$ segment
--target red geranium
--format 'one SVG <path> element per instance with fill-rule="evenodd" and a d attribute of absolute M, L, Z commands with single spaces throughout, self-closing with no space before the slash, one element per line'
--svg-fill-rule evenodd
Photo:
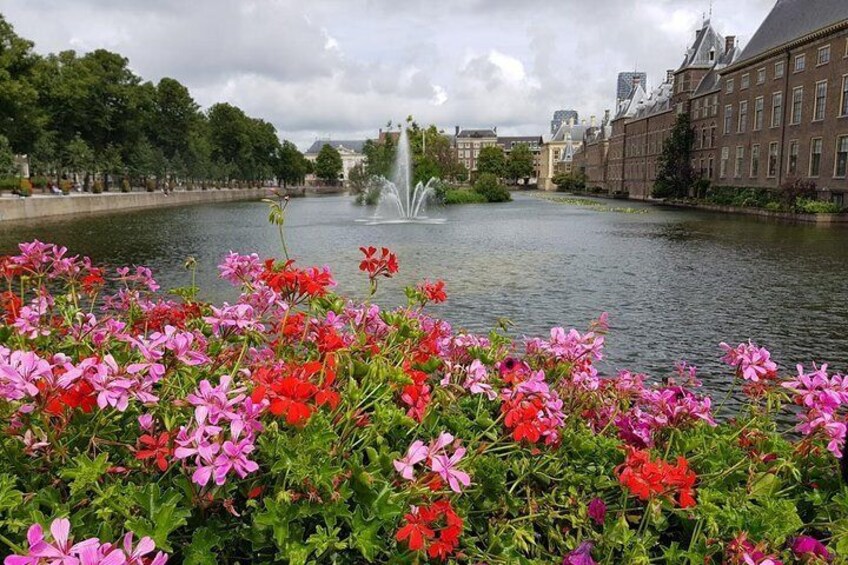
<path fill-rule="evenodd" d="M 295 268 L 293 260 L 289 260 L 280 267 L 276 265 L 272 258 L 265 261 L 265 269 L 259 278 L 266 283 L 268 287 L 282 295 L 289 303 L 297 303 L 304 299 L 325 296 L 330 288 L 336 284 L 328 268 L 320 269 L 314 267 L 307 269 Z"/>
<path fill-rule="evenodd" d="M 136 458 L 143 461 L 150 459 L 154 459 L 156 464 L 160 471 L 165 472 L 169 466 L 168 459 L 172 453 L 172 449 L 170 443 L 170 434 L 167 432 L 163 432 L 157 437 L 147 434 L 142 435 L 139 439 L 139 447 L 136 452 Z"/>
<path fill-rule="evenodd" d="M 662 460 L 652 460 L 649 451 L 630 449 L 624 464 L 616 470 L 620 483 L 641 500 L 645 501 L 655 496 L 663 496 L 674 502 L 677 495 L 676 501 L 682 509 L 695 506 L 694 485 L 697 480 L 697 475 L 688 466 L 688 461 L 680 456 L 674 465 Z"/>
<path fill-rule="evenodd" d="M 417 288 L 418 291 L 427 301 L 435 303 L 441 303 L 447 300 L 447 295 L 444 289 L 445 285 L 444 281 L 439 280 L 433 283 L 426 281 L 420 284 Z"/>
<path fill-rule="evenodd" d="M 22 304 L 22 300 L 17 294 L 12 291 L 4 291 L 0 296 L 0 307 L 4 311 L 3 321 L 8 325 L 13 325 L 19 314 Z"/>
<path fill-rule="evenodd" d="M 454 552 L 459 542 L 459 537 L 463 528 L 463 520 L 456 513 L 448 500 L 440 500 L 428 506 L 415 507 L 403 517 L 405 523 L 396 534 L 397 541 L 405 541 L 411 551 L 426 551 L 430 558 L 437 559 L 444 561 Z"/>
<path fill-rule="evenodd" d="M 377 257 L 377 247 L 359 247 L 365 257 L 358 266 L 360 270 L 368 273 L 370 279 L 374 279 L 380 276 L 389 278 L 398 271 L 398 265 L 397 256 L 387 248 L 384 247 L 380 249 L 381 254 Z"/>

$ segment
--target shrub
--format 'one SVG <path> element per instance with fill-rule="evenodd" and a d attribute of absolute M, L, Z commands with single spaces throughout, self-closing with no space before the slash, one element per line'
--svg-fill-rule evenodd
<path fill-rule="evenodd" d="M 816 182 L 795 177 L 788 179 L 780 185 L 779 190 L 781 201 L 788 206 L 793 206 L 798 199 L 815 200 L 817 195 L 816 186 Z"/>
<path fill-rule="evenodd" d="M 709 179 L 703 178 L 699 178 L 694 182 L 692 189 L 692 196 L 697 199 L 704 199 L 710 191 L 712 185 Z"/>
<path fill-rule="evenodd" d="M 230 305 L 199 302 L 196 287 L 162 293 L 148 268 L 103 268 L 53 245 L 33 241 L 8 260 L 8 292 L 0 296 L 0 417 L 5 425 L 0 436 L 0 540 L 6 553 L 25 554 L 6 563 L 99 563 L 108 551 L 108 563 L 161 564 L 167 551 L 176 563 L 415 563 L 432 562 L 549 564 L 564 563 L 755 563 L 816 561 L 803 547 L 813 546 L 824 561 L 845 562 L 848 506 L 839 471 L 847 404 L 842 377 L 821 366 L 783 377 L 768 351 L 750 342 L 724 349 L 728 385 L 738 393 L 739 408 L 724 411 L 700 390 L 695 368 L 680 365 L 670 375 L 601 374 L 607 321 L 603 315 L 585 332 L 555 328 L 545 337 L 514 341 L 505 335 L 457 333 L 428 312 L 426 305 L 447 300 L 444 282 L 423 282 L 406 290 L 407 307 L 386 309 L 333 294 L 330 270 L 229 252 L 218 270 L 239 296 Z M 398 271 L 398 259 L 390 250 L 365 247 L 361 265 L 370 297 Z M 756 560 L 739 558 L 756 549 Z"/>
<path fill-rule="evenodd" d="M 804 198 L 798 198 L 795 203 L 794 207 L 796 212 L 810 214 L 831 214 L 841 212 L 841 208 L 838 204 L 829 201 L 815 200 Z"/>
<path fill-rule="evenodd" d="M 70 194 L 73 187 L 73 182 L 68 179 L 63 179 L 59 181 L 59 187 L 62 193 L 66 195 Z"/>
<path fill-rule="evenodd" d="M 154 192 L 156 191 L 156 187 L 157 185 L 156 180 L 152 179 L 147 179 L 145 183 L 147 193 L 148 192 Z"/>
<path fill-rule="evenodd" d="M 488 201 L 484 195 L 473 190 L 463 189 L 450 189 L 445 194 L 443 202 L 447 205 L 464 204 L 472 204 L 487 203 Z"/>
<path fill-rule="evenodd" d="M 25 178 L 20 180 L 18 192 L 21 196 L 31 196 L 33 192 L 33 186 L 30 180 Z"/>
<path fill-rule="evenodd" d="M 0 177 L 0 191 L 7 191 L 14 192 L 18 190 L 20 185 L 20 181 L 18 177 Z"/>
<path fill-rule="evenodd" d="M 36 176 L 35 177 L 31 177 L 30 181 L 31 181 L 33 188 L 44 189 L 48 186 L 49 180 L 46 176 Z"/>
<path fill-rule="evenodd" d="M 475 183 L 473 190 L 484 197 L 487 202 L 507 202 L 512 200 L 511 195 L 504 185 L 500 183 L 499 179 L 493 173 L 482 173 Z"/>
<path fill-rule="evenodd" d="M 129 178 L 125 177 L 121 179 L 121 192 L 126 193 L 132 192 L 131 191 L 131 184 Z"/>
<path fill-rule="evenodd" d="M 583 192 L 586 187 L 586 180 L 585 176 L 578 173 L 559 173 L 552 179 L 557 188 L 557 192 Z"/>
<path fill-rule="evenodd" d="M 99 179 L 95 179 L 92 185 L 92 193 L 95 194 L 99 194 L 103 193 L 103 181 Z"/>

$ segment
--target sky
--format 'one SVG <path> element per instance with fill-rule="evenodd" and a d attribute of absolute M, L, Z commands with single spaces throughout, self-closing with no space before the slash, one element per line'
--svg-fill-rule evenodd
<path fill-rule="evenodd" d="M 379 128 L 413 115 L 420 124 L 434 123 L 451 134 L 455 127 L 497 127 L 500 135 L 543 135 L 549 133 L 551 114 L 558 109 L 576 109 L 585 120 L 614 107 L 617 72 L 637 69 L 646 72 L 652 88 L 663 79 L 666 70 L 678 67 L 710 7 L 710 0 L 0 0 L 0 12 L 14 25 L 17 33 L 34 41 L 40 54 L 70 49 L 84 53 L 101 47 L 126 55 L 133 70 L 147 81 L 171 76 L 186 85 L 204 109 L 217 101 L 234 103 L 251 115 L 272 122 L 283 137 L 306 149 L 315 139 L 362 139 L 376 136 Z M 720 34 L 737 36 L 744 46 L 773 5 L 775 0 L 713 0 L 711 21 Z"/>

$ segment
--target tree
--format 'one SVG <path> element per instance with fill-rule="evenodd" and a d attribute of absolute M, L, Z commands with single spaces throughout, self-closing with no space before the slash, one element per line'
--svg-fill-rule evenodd
<path fill-rule="evenodd" d="M 389 177 L 396 155 L 396 145 L 391 135 L 387 135 L 382 141 L 367 140 L 364 145 L 363 152 L 366 157 L 366 172 L 371 176 L 376 176 Z"/>
<path fill-rule="evenodd" d="M 32 51 L 35 44 L 16 35 L 12 27 L 0 13 L 0 129 L 6 138 L 13 153 L 29 153 L 40 134 L 45 121 L 44 111 L 39 104 L 38 90 L 35 85 L 36 72 L 42 60 Z"/>
<path fill-rule="evenodd" d="M 155 98 L 155 105 L 150 126 L 150 137 L 153 143 L 161 148 L 168 159 L 172 159 L 176 153 L 187 154 L 189 149 L 189 142 L 192 130 L 199 117 L 199 107 L 190 94 L 187 88 L 177 81 L 170 78 L 163 78 L 156 87 Z"/>
<path fill-rule="evenodd" d="M 504 152 L 500 146 L 486 146 L 481 149 L 477 161 L 477 168 L 478 174 L 483 174 L 488 173 L 493 175 L 498 178 L 504 177 L 506 173 L 506 161 Z"/>
<path fill-rule="evenodd" d="M 691 157 L 694 144 L 695 134 L 691 126 L 689 113 L 682 113 L 677 116 L 676 123 L 669 137 L 664 141 L 662 152 L 658 161 L 658 172 L 653 191 L 653 196 L 659 198 L 686 198 L 696 178 L 695 172 L 691 164 Z"/>
<path fill-rule="evenodd" d="M 371 176 L 367 173 L 365 165 L 362 163 L 358 163 L 349 170 L 348 179 L 349 190 L 351 194 L 357 195 L 365 192 L 371 182 Z"/>
<path fill-rule="evenodd" d="M 306 174 L 306 164 L 308 161 L 292 142 L 288 141 L 284 141 L 277 151 L 274 169 L 276 177 L 279 183 L 285 186 L 302 182 Z"/>
<path fill-rule="evenodd" d="M 491 173 L 482 173 L 474 184 L 474 192 L 478 193 L 486 198 L 487 202 L 507 202 L 511 200 L 511 196 L 508 190 L 500 182 L 497 176 Z"/>
<path fill-rule="evenodd" d="M 76 135 L 66 145 L 63 155 L 63 167 L 68 171 L 75 174 L 82 173 L 88 173 L 94 165 L 94 154 L 88 144 L 84 141 L 80 135 Z"/>
<path fill-rule="evenodd" d="M 315 161 L 315 175 L 329 184 L 335 184 L 343 170 L 343 164 L 341 156 L 337 150 L 328 143 L 325 143 L 321 149 Z"/>
<path fill-rule="evenodd" d="M 5 176 L 13 172 L 14 157 L 9 140 L 4 136 L 0 134 L 0 175 Z"/>
<path fill-rule="evenodd" d="M 507 168 L 508 176 L 516 185 L 519 179 L 528 179 L 533 175 L 534 169 L 534 157 L 528 145 L 523 143 L 513 145 L 508 159 Z"/>

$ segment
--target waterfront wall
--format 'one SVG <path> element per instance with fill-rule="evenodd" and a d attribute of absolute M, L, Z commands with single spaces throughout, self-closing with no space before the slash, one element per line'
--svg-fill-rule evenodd
<path fill-rule="evenodd" d="M 848 214 L 806 214 L 787 212 L 775 212 L 758 208 L 749 208 L 701 203 L 693 203 L 670 201 L 657 201 L 656 203 L 662 206 L 695 210 L 699 210 L 729 214 L 738 214 L 762 217 L 776 220 L 823 225 L 832 225 L 837 224 L 848 225 Z"/>
<path fill-rule="evenodd" d="M 0 198 L 0 221 L 20 221 L 68 215 L 79 215 L 130 210 L 219 202 L 258 200 L 268 195 L 269 188 L 253 189 L 229 189 L 198 191 L 182 191 L 166 194 L 162 192 L 151 192 L 84 194 L 37 196 L 25 198 Z"/>

